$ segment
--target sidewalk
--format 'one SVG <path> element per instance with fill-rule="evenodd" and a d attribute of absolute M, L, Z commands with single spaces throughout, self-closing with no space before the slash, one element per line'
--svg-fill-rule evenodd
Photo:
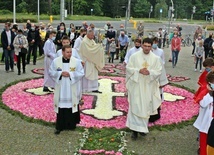
<path fill-rule="evenodd" d="M 22 119 L 14 116 L 10 114 L 6 111 L 0 108 L 0 135 L 1 139 L 0 144 L 0 154 L 3 155 L 65 155 L 72 154 L 64 151 L 68 148 L 68 142 L 71 142 L 73 150 L 78 144 L 78 140 L 80 137 L 78 130 L 74 131 L 66 131 L 57 136 L 54 135 L 54 127 L 50 127 L 33 123 L 29 123 Z M 137 154 L 142 155 L 196 155 L 198 147 L 198 143 L 196 139 L 198 132 L 192 125 L 188 125 L 181 129 L 174 129 L 171 131 L 162 131 L 152 130 L 146 137 L 141 139 L 142 140 L 132 141 L 129 134 L 127 137 L 129 150 L 135 150 Z M 192 78 L 186 81 L 175 83 L 193 89 L 197 89 L 197 80 L 200 73 L 198 72 L 194 72 L 194 68 L 193 57 L 191 57 L 191 53 L 192 47 L 183 47 L 179 55 L 179 58 L 177 66 L 174 69 L 169 61 L 168 63 L 169 53 L 169 48 L 164 49 L 166 62 L 165 66 L 167 74 L 174 76 L 184 76 Z M 37 68 L 43 68 L 43 60 L 39 60 L 36 66 L 31 64 L 26 66 L 26 73 L 19 76 L 17 74 L 17 68 L 15 68 L 15 72 L 6 73 L 4 69 L 4 65 L 0 65 L 0 78 L 1 82 L 0 84 L 0 88 L 7 84 L 20 79 L 39 77 L 40 75 L 35 74 L 31 72 L 32 69 Z M 118 61 L 114 62 L 118 64 Z"/>

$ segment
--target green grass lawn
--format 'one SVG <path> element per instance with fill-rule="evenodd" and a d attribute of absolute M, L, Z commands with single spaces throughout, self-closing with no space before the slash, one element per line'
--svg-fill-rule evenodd
<path fill-rule="evenodd" d="M 115 18 L 117 19 L 113 18 L 100 16 L 93 16 L 79 15 L 75 15 L 71 16 L 69 15 L 64 19 L 67 20 L 101 20 L 99 21 L 118 20 L 119 22 L 120 18 Z M 33 22 L 37 22 L 38 16 L 33 14 L 26 14 L 22 13 L 18 13 L 17 12 L 16 17 L 17 22 L 25 22 L 29 19 Z M 13 15 L 12 13 L 10 14 L 2 14 L 0 18 L 0 22 L 6 20 L 11 21 L 12 23 L 13 19 Z M 49 15 L 41 14 L 40 16 L 40 20 L 50 20 L 50 16 Z M 53 20 L 60 20 L 60 15 L 51 15 L 53 16 Z"/>

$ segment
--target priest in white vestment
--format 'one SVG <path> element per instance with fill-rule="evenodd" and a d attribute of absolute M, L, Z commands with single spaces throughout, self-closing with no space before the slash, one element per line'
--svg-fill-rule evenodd
<path fill-rule="evenodd" d="M 159 85 L 159 80 L 162 70 L 161 59 L 153 53 L 151 52 L 152 46 L 152 40 L 146 37 L 143 41 L 142 46 L 143 50 L 137 52 L 131 56 L 128 63 L 126 67 L 126 87 L 128 91 L 128 96 L 129 108 L 127 117 L 126 126 L 133 131 L 132 137 L 133 141 L 137 139 L 139 133 L 142 135 L 149 132 L 148 127 L 148 123 L 150 115 L 157 114 L 157 110 L 161 103 L 160 91 L 159 89 L 160 83 Z"/>
<path fill-rule="evenodd" d="M 88 30 L 87 34 L 84 38 L 80 46 L 79 53 L 80 56 L 82 60 L 85 64 L 84 67 L 85 75 L 83 78 L 83 88 L 82 86 L 83 92 L 88 92 L 103 93 L 99 91 L 98 90 L 98 71 L 99 71 L 103 68 L 105 64 L 104 55 L 104 50 L 101 44 L 96 44 L 94 40 L 93 41 L 94 35 L 94 34 L 93 30 Z"/>
<path fill-rule="evenodd" d="M 54 88 L 55 84 L 54 80 L 50 77 L 49 72 L 49 68 L 52 62 L 56 57 L 56 50 L 55 45 L 53 41 L 55 40 L 56 33 L 55 31 L 51 31 L 49 35 L 49 37 L 47 41 L 45 43 L 43 48 L 44 52 L 44 76 L 43 91 L 46 92 L 50 92 L 52 91 L 47 88 L 49 87 Z"/>
<path fill-rule="evenodd" d="M 59 134 L 62 130 L 73 130 L 76 128 L 76 124 L 80 123 L 79 102 L 81 95 L 80 82 L 79 82 L 84 75 L 84 70 L 80 60 L 75 58 L 71 56 L 72 52 L 71 46 L 70 45 L 66 45 L 62 47 L 62 52 L 63 56 L 57 57 L 52 63 L 50 67 L 49 72 L 51 76 L 54 80 L 55 81 L 54 102 L 54 109 L 57 114 L 56 125 L 56 129 L 55 134 Z"/>

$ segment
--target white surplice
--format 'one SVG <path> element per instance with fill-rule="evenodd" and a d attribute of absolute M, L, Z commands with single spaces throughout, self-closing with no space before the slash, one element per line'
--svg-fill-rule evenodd
<path fill-rule="evenodd" d="M 164 65 L 165 63 L 165 58 L 164 51 L 160 48 L 157 47 L 157 49 L 154 49 L 152 50 L 154 54 L 160 57 Z"/>
<path fill-rule="evenodd" d="M 151 114 L 152 115 L 157 114 L 157 110 L 161 103 L 160 93 L 159 88 L 160 84 L 159 83 L 159 79 L 162 71 L 162 67 L 160 58 L 150 51 L 150 53 L 148 54 L 144 54 L 142 50 L 133 54 L 130 58 L 128 63 L 126 67 L 126 87 L 128 91 L 128 97 L 129 107 L 126 124 L 127 127 L 134 131 L 148 133 L 148 120 Z M 148 75 L 144 75 L 139 73 L 139 70 L 146 67 L 149 70 L 150 74 Z"/>
<path fill-rule="evenodd" d="M 208 133 L 209 128 L 212 120 L 213 119 L 212 115 L 213 109 L 213 97 L 208 93 L 207 93 L 200 102 L 200 107 L 199 114 L 196 120 L 193 125 L 195 127 L 201 132 L 206 133 Z"/>
<path fill-rule="evenodd" d="M 77 50 L 78 53 L 79 51 L 79 49 L 82 42 L 83 38 L 84 37 L 80 36 L 75 40 L 74 45 L 74 47 L 73 48 Z"/>
<path fill-rule="evenodd" d="M 126 54 L 124 62 L 127 64 L 129 60 L 130 56 L 138 51 L 142 50 L 142 48 L 141 47 L 137 48 L 136 47 L 132 47 L 131 50 L 130 48 Z"/>
<path fill-rule="evenodd" d="M 48 39 L 45 43 L 43 48 L 44 52 L 44 57 L 45 55 L 44 62 L 44 82 L 43 86 L 50 87 L 54 88 L 55 83 L 53 79 L 50 76 L 48 72 L 49 70 L 49 68 L 51 64 L 54 59 L 55 57 L 56 59 L 56 50 L 55 45 L 51 39 Z"/>
<path fill-rule="evenodd" d="M 168 80 L 166 74 L 165 65 L 164 67 L 165 61 L 164 51 L 161 49 L 157 47 L 157 49 L 154 49 L 152 50 L 154 54 L 160 57 L 162 61 L 162 65 L 163 69 L 162 67 L 162 72 L 159 80 L 160 86 L 164 86 L 164 85 L 168 84 Z M 163 88 L 160 88 L 160 92 L 162 95 L 162 101 L 164 101 Z"/>
<path fill-rule="evenodd" d="M 84 70 L 82 66 L 81 61 L 73 57 L 70 58 L 70 62 L 68 63 L 62 63 L 62 56 L 55 58 L 50 67 L 49 72 L 51 76 L 54 80 L 56 84 L 55 86 L 54 97 L 54 108 L 56 113 L 58 113 L 58 108 L 72 108 L 73 113 L 78 111 L 78 104 L 81 97 L 80 79 L 84 76 Z M 70 77 L 61 77 L 62 71 L 66 71 L 70 73 Z"/>

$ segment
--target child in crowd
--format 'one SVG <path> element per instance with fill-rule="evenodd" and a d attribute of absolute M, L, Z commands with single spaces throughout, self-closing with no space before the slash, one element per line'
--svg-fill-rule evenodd
<path fill-rule="evenodd" d="M 199 62 L 200 74 L 202 71 L 202 63 L 204 51 L 203 42 L 201 39 L 199 42 L 199 46 L 196 47 L 195 54 L 196 62 L 195 67 L 195 71 L 197 71 L 197 68 Z"/>
<path fill-rule="evenodd" d="M 200 107 L 199 114 L 194 124 L 192 125 L 195 127 L 199 130 L 200 134 L 200 139 L 199 143 L 200 147 L 200 155 L 207 155 L 207 134 L 210 127 L 210 126 L 212 119 L 213 107 L 213 103 L 214 85 L 214 72 L 212 71 L 207 75 L 206 80 L 208 84 L 207 86 L 209 91 L 203 98 L 200 102 Z"/>
<path fill-rule="evenodd" d="M 113 63 L 115 52 L 116 54 L 116 47 L 117 49 L 116 45 L 114 37 L 113 39 L 112 37 L 111 42 L 109 48 L 109 53 L 108 51 L 109 55 L 109 64 L 111 60 L 112 64 Z"/>
<path fill-rule="evenodd" d="M 211 71 L 214 71 L 214 62 L 213 58 L 206 58 L 203 62 L 203 67 L 205 67 L 205 69 L 201 75 L 200 76 L 198 80 L 198 83 L 200 87 L 198 89 L 195 94 L 193 100 L 194 98 L 195 103 L 199 103 L 208 92 L 206 78 L 207 74 Z"/>
<path fill-rule="evenodd" d="M 198 48 L 199 46 L 199 42 L 202 42 L 200 41 L 204 42 L 203 37 L 202 39 L 202 34 L 200 33 L 199 32 L 198 36 L 195 41 L 195 43 L 194 47 L 195 45 L 194 52 L 195 53 L 196 53 L 197 46 Z M 196 63 L 196 55 L 194 54 L 194 63 Z"/>

